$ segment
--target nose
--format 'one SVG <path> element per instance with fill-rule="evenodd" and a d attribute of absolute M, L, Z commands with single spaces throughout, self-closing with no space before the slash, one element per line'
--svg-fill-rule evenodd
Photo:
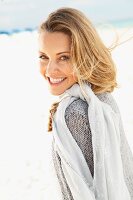
<path fill-rule="evenodd" d="M 46 74 L 47 76 L 51 76 L 57 73 L 55 72 L 58 72 L 59 68 L 58 70 L 58 66 L 56 62 L 54 61 L 49 61 L 48 65 L 46 67 Z"/>

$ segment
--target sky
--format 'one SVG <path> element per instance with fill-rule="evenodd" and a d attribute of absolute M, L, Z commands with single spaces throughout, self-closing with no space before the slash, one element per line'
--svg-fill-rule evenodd
<path fill-rule="evenodd" d="M 34 28 L 38 26 L 47 16 L 49 13 L 56 9 L 60 7 L 71 7 L 79 9 L 85 13 L 94 23 L 98 23 L 111 21 L 118 20 L 126 20 L 128 19 L 133 21 L 133 1 L 131 0 L 87 0 L 63 0 L 59 1 L 53 0 L 19 0 L 0 0 L 0 31 L 5 30 L 19 29 L 30 28 Z"/>

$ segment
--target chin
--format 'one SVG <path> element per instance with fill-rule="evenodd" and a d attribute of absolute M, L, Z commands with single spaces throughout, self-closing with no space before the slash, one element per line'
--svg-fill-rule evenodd
<path fill-rule="evenodd" d="M 55 91 L 50 91 L 51 95 L 56 96 L 58 96 L 64 93 L 65 91 L 60 92 L 62 91 L 59 92 Z"/>
<path fill-rule="evenodd" d="M 68 86 L 63 88 L 63 87 L 57 90 L 58 89 L 53 89 L 49 88 L 50 93 L 55 96 L 58 96 L 62 94 L 68 89 L 72 87 L 75 83 L 74 83 L 70 85 L 68 85 Z"/>

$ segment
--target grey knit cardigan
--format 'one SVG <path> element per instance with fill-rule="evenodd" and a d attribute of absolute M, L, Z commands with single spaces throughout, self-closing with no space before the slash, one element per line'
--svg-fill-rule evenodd
<path fill-rule="evenodd" d="M 77 99 L 71 103 L 67 108 L 65 112 L 65 120 L 68 127 L 73 137 L 81 149 L 86 160 L 89 168 L 93 178 L 94 172 L 93 153 L 92 142 L 90 126 L 88 122 L 89 121 L 88 116 L 88 106 L 87 102 L 82 100 L 83 99 Z M 123 165 L 124 177 L 132 200 L 133 200 L 133 155 L 127 140 L 127 139 L 125 133 L 121 134 L 121 147 L 120 145 L 121 154 Z M 54 151 L 54 148 L 52 148 L 52 157 L 56 173 L 58 179 L 62 194 L 62 200 L 73 200 L 73 197 L 70 190 L 64 175 L 62 168 L 62 162 L 57 152 Z M 120 110 L 119 109 L 116 102 L 111 93 L 105 92 L 107 93 L 98 94 L 97 96 L 100 100 L 109 104 L 112 108 L 115 111 Z M 54 140 L 52 141 L 53 145 L 54 145 Z"/>

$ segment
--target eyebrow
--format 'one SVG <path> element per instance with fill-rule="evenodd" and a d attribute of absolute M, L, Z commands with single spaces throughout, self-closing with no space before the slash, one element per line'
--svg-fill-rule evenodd
<path fill-rule="evenodd" d="M 55 55 L 59 55 L 65 53 L 71 53 L 68 51 L 63 51 L 65 52 L 60 52 Z M 40 51 L 38 52 L 41 53 L 46 55 L 46 54 Z"/>
<path fill-rule="evenodd" d="M 65 53 L 71 53 L 68 51 L 63 51 L 65 52 L 60 52 L 56 54 L 59 55 Z"/>

